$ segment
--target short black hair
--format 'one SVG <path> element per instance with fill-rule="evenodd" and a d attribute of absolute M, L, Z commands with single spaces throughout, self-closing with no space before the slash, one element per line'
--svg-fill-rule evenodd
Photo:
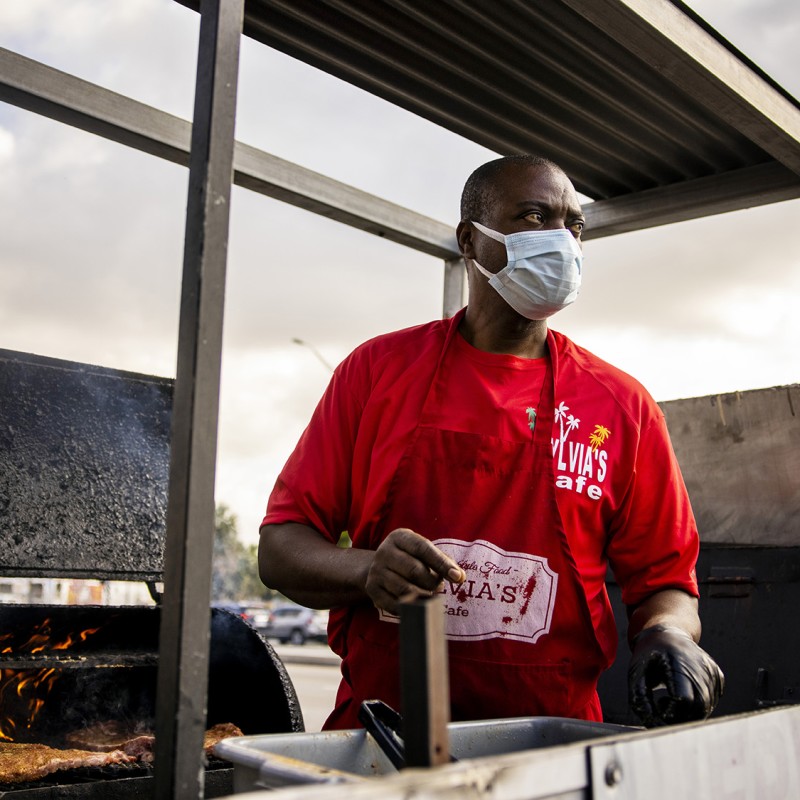
<path fill-rule="evenodd" d="M 559 166 L 550 160 L 540 156 L 523 154 L 503 157 L 487 162 L 476 169 L 469 177 L 466 182 L 462 193 L 460 209 L 462 221 L 479 220 L 484 217 L 488 205 L 492 199 L 491 195 L 495 180 L 502 171 L 509 165 L 523 165 L 537 167 L 545 167 L 563 172 Z"/>

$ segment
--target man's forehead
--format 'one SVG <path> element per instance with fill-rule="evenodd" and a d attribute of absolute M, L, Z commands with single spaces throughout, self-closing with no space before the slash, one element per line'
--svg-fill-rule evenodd
<path fill-rule="evenodd" d="M 557 166 L 508 163 L 496 177 L 492 187 L 496 196 L 501 196 L 515 206 L 523 206 L 532 202 L 552 201 L 557 198 L 561 201 L 566 201 L 580 209 L 580 204 L 574 186 L 566 174 Z"/>
<path fill-rule="evenodd" d="M 496 183 L 509 183 L 519 186 L 524 186 L 528 184 L 565 184 L 571 187 L 571 182 L 566 174 L 558 166 L 546 164 L 531 164 L 508 162 L 499 172 L 496 179 Z"/>

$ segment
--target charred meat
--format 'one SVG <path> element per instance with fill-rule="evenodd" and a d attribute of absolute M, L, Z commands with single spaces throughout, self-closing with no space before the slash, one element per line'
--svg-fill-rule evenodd
<path fill-rule="evenodd" d="M 231 723 L 219 723 L 205 732 L 204 739 L 204 751 L 207 756 L 214 755 L 213 749 L 216 744 L 224 739 L 233 737 L 244 736 L 243 732 L 235 725 Z"/>
<path fill-rule="evenodd" d="M 117 721 L 103 721 L 83 729 L 69 733 L 65 738 L 68 745 L 86 750 L 98 752 L 110 752 L 118 749 L 133 757 L 142 763 L 150 763 L 153 759 L 153 754 L 155 737 L 151 731 Z"/>
<path fill-rule="evenodd" d="M 81 767 L 102 767 L 110 765 L 129 764 L 137 760 L 121 750 L 113 750 L 109 752 L 95 752 L 77 749 L 57 749 L 41 744 L 17 743 L 4 743 L 0 744 L 0 783 L 19 783 L 36 781 L 56 771 L 73 769 Z"/>

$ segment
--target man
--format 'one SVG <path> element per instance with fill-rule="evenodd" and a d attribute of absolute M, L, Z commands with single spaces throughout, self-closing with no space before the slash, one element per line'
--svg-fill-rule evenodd
<path fill-rule="evenodd" d="M 647 726 L 707 717 L 718 701 L 724 680 L 716 664 L 696 645 L 700 635 L 694 567 L 698 550 L 697 530 L 660 409 L 636 381 L 549 329 L 546 319 L 577 298 L 581 276 L 583 215 L 572 183 L 557 165 L 533 156 L 513 156 L 483 164 L 466 182 L 457 234 L 468 272 L 470 303 L 454 317 L 376 338 L 356 349 L 340 366 L 274 488 L 261 532 L 260 569 L 263 581 L 304 605 L 331 608 L 330 645 L 342 658 L 342 680 L 328 728 L 356 727 L 360 701 L 374 697 L 399 706 L 397 602 L 407 593 L 443 593 L 445 600 L 453 720 L 548 715 L 601 720 L 597 677 L 615 658 L 616 630 L 605 588 L 607 562 L 613 567 L 629 611 L 631 705 Z M 342 531 L 348 531 L 353 547 L 336 547 Z"/>

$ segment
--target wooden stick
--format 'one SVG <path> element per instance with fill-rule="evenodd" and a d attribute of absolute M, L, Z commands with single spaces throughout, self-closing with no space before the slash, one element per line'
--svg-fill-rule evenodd
<path fill-rule="evenodd" d="M 444 630 L 444 610 L 441 596 L 421 597 L 401 603 L 400 612 L 400 665 L 402 700 L 403 736 L 405 743 L 406 767 L 434 766 L 450 762 L 448 725 L 450 718 L 450 702 L 447 648 Z"/>

